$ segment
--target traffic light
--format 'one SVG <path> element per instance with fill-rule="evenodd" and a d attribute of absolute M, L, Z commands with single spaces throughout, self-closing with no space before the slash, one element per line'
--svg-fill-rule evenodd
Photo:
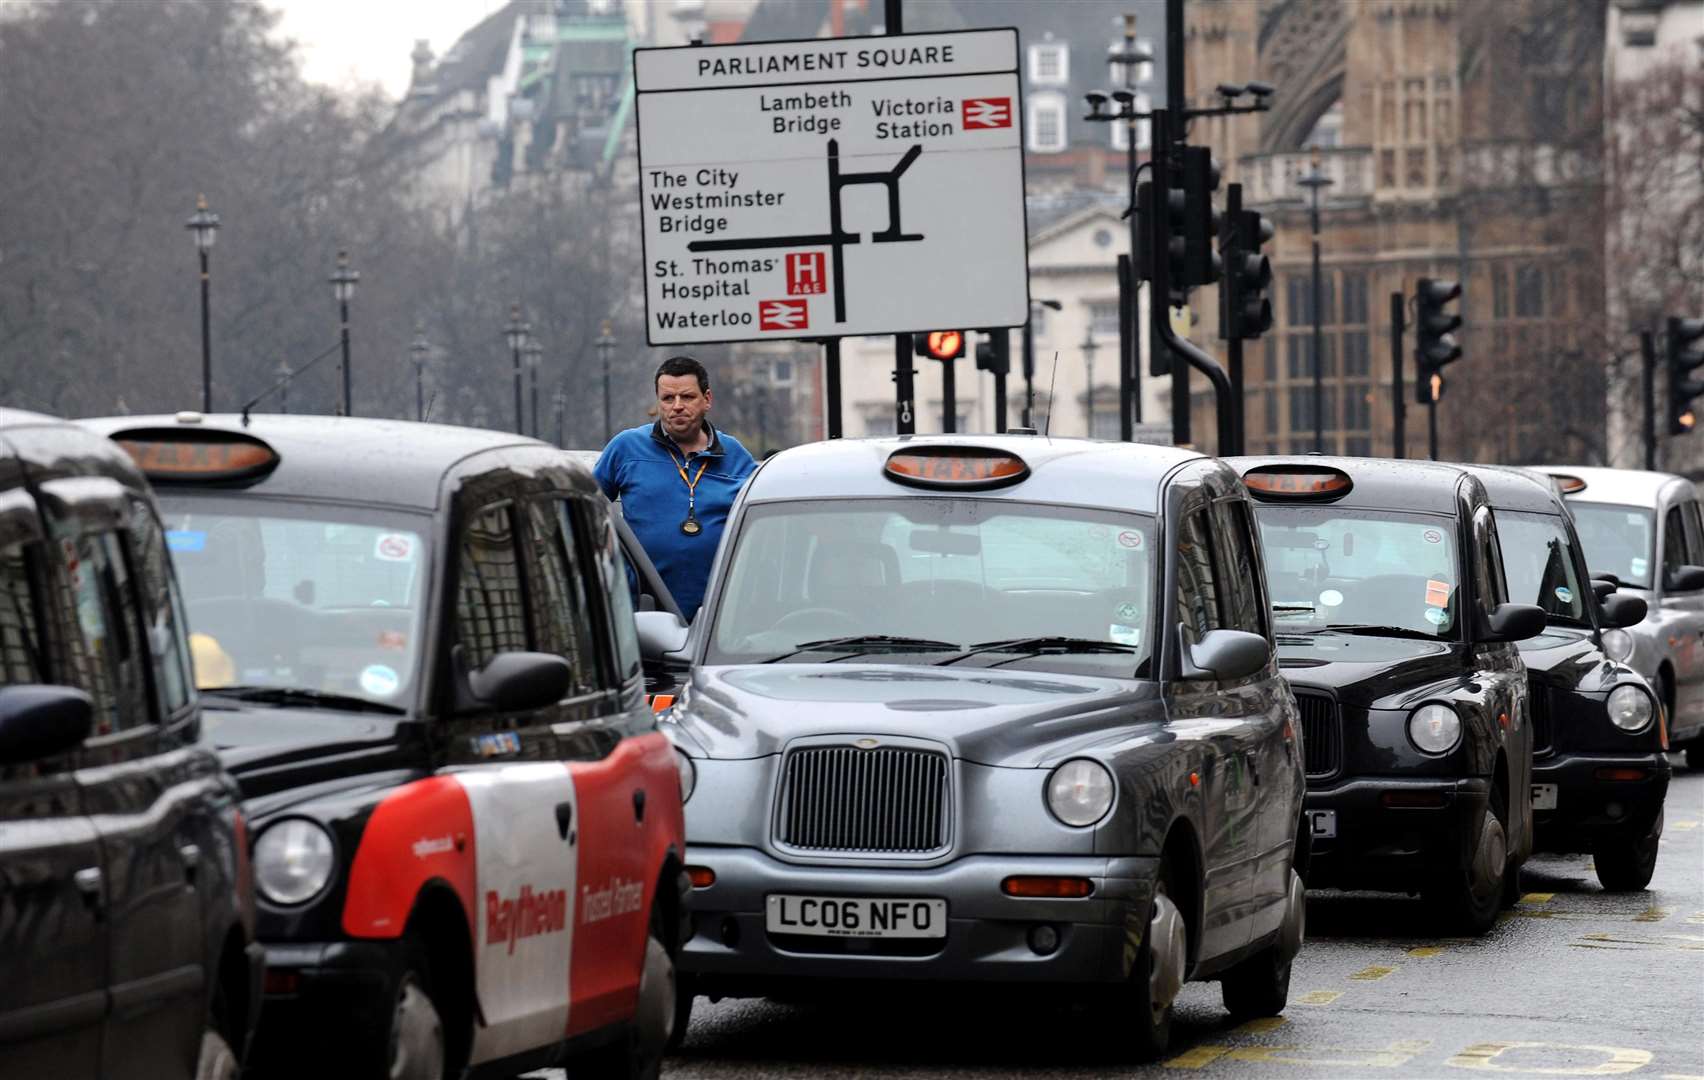
<path fill-rule="evenodd" d="M 964 355 L 965 349 L 964 331 L 948 330 L 913 334 L 914 352 L 916 356 L 942 361 L 954 360 Z"/>
<path fill-rule="evenodd" d="M 1692 373 L 1704 365 L 1704 353 L 1697 344 L 1704 335 L 1704 319 L 1689 319 L 1670 317 L 1667 321 L 1666 341 L 1669 407 L 1669 434 L 1676 435 L 1692 432 L 1696 423 L 1691 404 L 1693 399 L 1704 393 L 1704 384 L 1693 380 Z"/>
<path fill-rule="evenodd" d="M 1259 250 L 1275 233 L 1274 226 L 1257 211 L 1243 210 L 1229 216 L 1225 249 L 1226 265 L 1220 284 L 1220 337 L 1226 340 L 1248 340 L 1261 337 L 1273 325 L 1272 306 L 1266 294 L 1272 283 L 1270 260 Z"/>
<path fill-rule="evenodd" d="M 1003 376 L 1009 374 L 1009 338 L 1005 330 L 984 330 L 985 338 L 977 344 L 975 352 L 976 369 Z"/>
<path fill-rule="evenodd" d="M 1445 306 L 1459 298 L 1462 291 L 1459 283 L 1422 277 L 1418 283 L 1416 300 L 1417 370 L 1415 382 L 1417 402 L 1428 405 L 1442 396 L 1442 368 L 1461 357 L 1462 351 L 1452 334 L 1462 325 L 1462 318 L 1457 314 L 1445 310 Z"/>
<path fill-rule="evenodd" d="M 1183 195 L 1182 218 L 1182 274 L 1179 278 L 1174 270 L 1173 279 L 1188 287 L 1213 284 L 1221 278 L 1222 260 L 1213 241 L 1219 230 L 1219 217 L 1213 210 L 1212 196 L 1219 186 L 1221 171 L 1207 147 L 1184 146 L 1182 150 L 1181 184 Z M 1174 252 L 1179 232 L 1174 231 Z"/>

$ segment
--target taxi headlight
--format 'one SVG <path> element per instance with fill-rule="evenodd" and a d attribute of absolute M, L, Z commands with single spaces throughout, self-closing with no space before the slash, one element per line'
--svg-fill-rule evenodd
<path fill-rule="evenodd" d="M 1454 748 L 1460 741 L 1462 729 L 1460 718 L 1453 707 L 1436 702 L 1423 705 L 1410 715 L 1408 723 L 1409 735 L 1415 746 L 1423 752 L 1431 754 L 1443 754 Z"/>
<path fill-rule="evenodd" d="M 1609 716 L 1613 724 L 1622 731 L 1632 734 L 1645 730 L 1651 723 L 1654 713 L 1654 706 L 1650 696 L 1643 688 L 1633 684 L 1622 684 L 1610 692 L 1607 701 Z"/>
<path fill-rule="evenodd" d="M 1601 636 L 1602 648 L 1607 656 L 1618 662 L 1627 662 L 1633 655 L 1635 647 L 1634 639 L 1627 631 L 1617 628 L 1603 630 Z"/>
<path fill-rule="evenodd" d="M 1076 827 L 1090 826 L 1102 819 L 1111 807 L 1115 792 L 1115 783 L 1109 771 L 1099 763 L 1085 759 L 1075 759 L 1062 764 L 1049 777 L 1046 787 L 1046 803 L 1051 813 L 1064 824 Z"/>
<path fill-rule="evenodd" d="M 330 880 L 335 864 L 335 848 L 330 834 L 316 822 L 301 818 L 290 818 L 270 826 L 261 833 L 255 842 L 252 859 L 256 885 L 266 899 L 278 905 L 295 905 L 303 903 L 319 894 Z"/>
<path fill-rule="evenodd" d="M 691 758 L 677 747 L 674 752 L 679 776 L 681 802 L 685 804 L 694 792 L 696 783 L 696 770 Z"/>

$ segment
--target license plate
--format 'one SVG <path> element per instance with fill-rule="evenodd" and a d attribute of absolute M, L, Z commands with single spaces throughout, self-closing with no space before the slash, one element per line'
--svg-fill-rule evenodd
<path fill-rule="evenodd" d="M 898 939 L 941 938 L 946 936 L 947 909 L 945 900 L 908 898 L 846 898 L 791 895 L 772 895 L 767 898 L 766 925 L 770 933 L 852 938 L 893 938 Z"/>
<path fill-rule="evenodd" d="M 1558 806 L 1558 786 L 1554 784 L 1533 784 L 1531 789 L 1532 797 L 1532 809 L 1537 810 L 1555 810 Z"/>
<path fill-rule="evenodd" d="M 1305 812 L 1309 818 L 1312 836 L 1316 838 L 1335 838 L 1337 834 L 1336 810 L 1310 810 Z"/>

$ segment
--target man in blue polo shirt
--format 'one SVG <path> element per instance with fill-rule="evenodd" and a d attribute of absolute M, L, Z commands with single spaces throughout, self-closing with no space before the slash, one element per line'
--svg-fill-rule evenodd
<path fill-rule="evenodd" d="M 718 432 L 706 419 L 713 400 L 705 367 L 692 357 L 674 356 L 663 362 L 654 376 L 659 418 L 655 423 L 623 430 L 609 442 L 594 467 L 594 474 L 607 497 L 620 500 L 624 516 L 687 619 L 692 619 L 702 602 L 712 561 L 735 496 L 757 466 L 748 451 L 732 437 Z"/>

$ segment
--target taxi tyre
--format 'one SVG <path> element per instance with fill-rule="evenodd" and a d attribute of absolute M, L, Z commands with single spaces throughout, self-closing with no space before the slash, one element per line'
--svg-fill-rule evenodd
<path fill-rule="evenodd" d="M 677 970 L 675 1000 L 673 1008 L 673 1020 L 668 1041 L 664 1049 L 666 1054 L 678 1053 L 682 1046 L 688 1033 L 696 996 L 696 991 L 690 976 L 680 974 Z"/>
<path fill-rule="evenodd" d="M 228 1011 L 225 992 L 222 987 L 215 992 L 202 1036 L 194 1080 L 236 1080 L 240 1070 L 237 1058 L 225 1034 Z"/>
<path fill-rule="evenodd" d="M 1478 836 L 1465 866 L 1451 865 L 1421 889 L 1423 897 L 1438 909 L 1447 925 L 1476 936 L 1486 933 L 1494 924 L 1508 886 L 1511 859 L 1505 824 L 1507 800 L 1500 781 L 1493 789 L 1490 804 L 1483 815 Z"/>
<path fill-rule="evenodd" d="M 584 1055 L 566 1068 L 571 1080 L 656 1080 L 660 1075 L 663 1058 L 675 1042 L 675 1027 L 679 1006 L 679 987 L 674 953 L 668 948 L 659 922 L 658 913 L 654 912 L 648 937 L 634 1021 L 621 1037 Z"/>
<path fill-rule="evenodd" d="M 1660 807 L 1653 823 L 1643 837 L 1619 836 L 1602 845 L 1594 853 L 1594 865 L 1602 888 L 1609 892 L 1634 892 L 1646 889 L 1654 873 L 1664 821 L 1663 811 Z"/>
<path fill-rule="evenodd" d="M 1110 998 L 1098 1003 L 1096 1011 L 1103 1033 L 1112 1043 L 1118 1056 L 1141 1062 L 1153 1061 L 1165 1053 L 1169 1045 L 1175 998 L 1182 982 L 1187 958 L 1187 932 L 1183 915 L 1169 897 L 1170 861 L 1166 861 L 1154 886 L 1153 912 L 1127 981 L 1110 990 Z M 1156 986 L 1155 947 L 1172 949 L 1173 955 L 1170 966 L 1175 967 L 1167 986 Z M 1156 997 L 1166 998 L 1163 1008 L 1155 1006 Z"/>
<path fill-rule="evenodd" d="M 397 982 L 390 1025 L 378 1050 L 383 1052 L 371 1073 L 397 1080 L 442 1080 L 446 1072 L 446 1043 L 441 1012 L 434 994 L 427 952 L 410 934 L 403 939 L 403 971 Z"/>
<path fill-rule="evenodd" d="M 1704 739 L 1694 739 L 1684 749 L 1684 758 L 1686 765 L 1690 768 L 1698 770 L 1704 770 Z"/>
<path fill-rule="evenodd" d="M 1239 1020 L 1278 1016 L 1286 1009 L 1293 959 L 1301 944 L 1300 936 L 1287 942 L 1282 933 L 1271 945 L 1226 971 L 1221 979 L 1221 993 L 1224 1006 L 1234 1019 Z M 1293 870 L 1292 884 L 1293 894 L 1305 915 L 1305 901 L 1301 898 L 1303 887 L 1301 876 Z"/>

